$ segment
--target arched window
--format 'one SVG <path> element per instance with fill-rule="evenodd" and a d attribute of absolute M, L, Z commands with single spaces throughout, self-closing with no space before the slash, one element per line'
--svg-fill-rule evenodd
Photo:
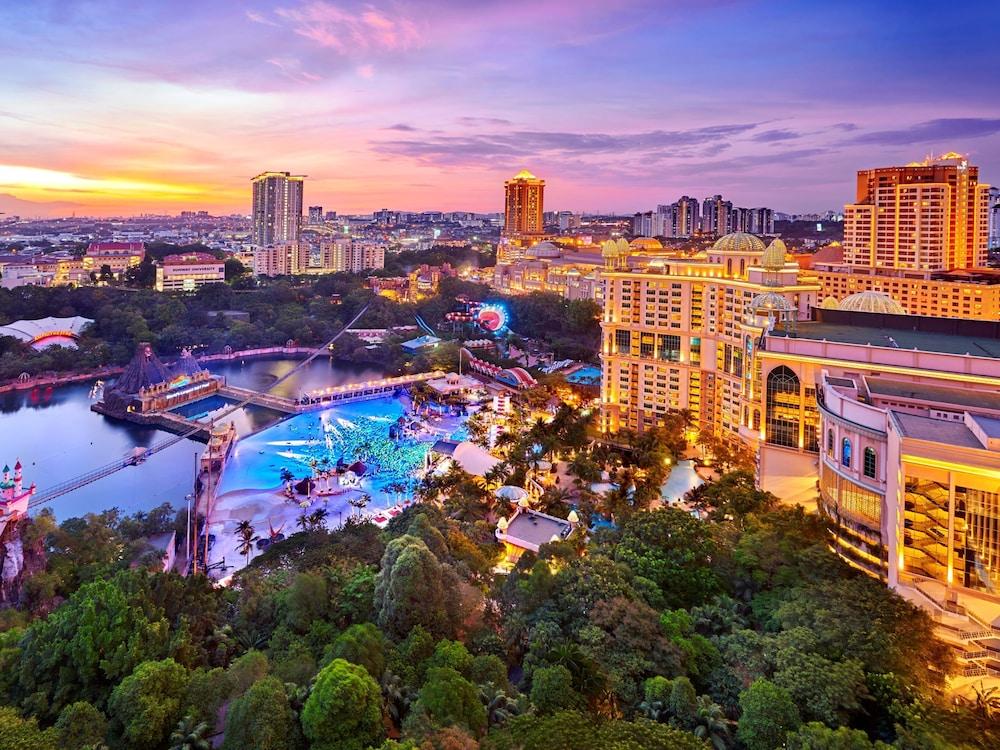
<path fill-rule="evenodd" d="M 872 478 L 876 478 L 877 472 L 877 455 L 875 449 L 871 447 L 867 447 L 864 449 L 863 460 L 863 472 L 866 477 Z"/>
<path fill-rule="evenodd" d="M 745 275 L 745 263 L 746 263 L 745 259 L 741 259 L 740 262 L 740 275 L 741 277 Z"/>
<path fill-rule="evenodd" d="M 760 429 L 760 409 L 754 409 L 753 415 L 753 419 L 752 428 L 756 431 Z"/>
<path fill-rule="evenodd" d="M 852 446 L 851 442 L 848 438 L 844 438 L 842 443 L 841 454 L 841 463 L 846 467 L 850 467 L 852 464 Z"/>
<path fill-rule="evenodd" d="M 727 260 L 727 276 L 730 277 L 732 276 L 733 266 L 733 262 L 731 258 Z"/>
<path fill-rule="evenodd" d="M 832 456 L 834 451 L 835 438 L 834 437 L 834 432 L 832 428 L 829 428 L 827 434 L 827 443 L 826 448 L 828 455 Z"/>
<path fill-rule="evenodd" d="M 801 405 L 801 391 L 799 377 L 789 368 L 783 365 L 774 369 L 767 375 L 766 384 L 765 415 L 766 441 L 771 444 L 795 448 L 799 447 L 799 432 Z"/>

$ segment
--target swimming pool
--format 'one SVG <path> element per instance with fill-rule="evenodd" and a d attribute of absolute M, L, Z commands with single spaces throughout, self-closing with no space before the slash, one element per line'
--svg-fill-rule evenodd
<path fill-rule="evenodd" d="M 282 484 L 282 474 L 285 469 L 297 480 L 310 476 L 313 472 L 334 469 L 339 463 L 349 465 L 361 460 L 369 470 L 361 482 L 360 489 L 371 496 L 376 506 L 389 504 L 400 494 L 411 495 L 427 453 L 436 440 L 461 435 L 464 428 L 464 418 L 445 417 L 429 422 L 431 429 L 412 437 L 391 439 L 388 430 L 402 418 L 411 419 L 404 401 L 393 396 L 341 405 L 321 411 L 296 415 L 262 431 L 239 441 L 224 473 L 219 493 L 253 489 L 260 490 L 276 488 Z"/>
<path fill-rule="evenodd" d="M 587 365 L 566 376 L 566 380 L 570 382 L 586 385 L 591 385 L 599 383 L 601 379 L 601 369 L 595 366 Z"/>

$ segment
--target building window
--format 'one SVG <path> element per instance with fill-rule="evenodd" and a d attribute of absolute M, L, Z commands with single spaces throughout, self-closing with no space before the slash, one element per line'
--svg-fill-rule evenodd
<path fill-rule="evenodd" d="M 863 460 L 863 472 L 866 477 L 872 478 L 876 478 L 877 470 L 877 458 L 876 451 L 871 447 L 867 447 L 864 449 Z"/>
<path fill-rule="evenodd" d="M 615 335 L 616 351 L 628 354 L 630 351 L 631 345 L 630 330 L 616 330 Z"/>
<path fill-rule="evenodd" d="M 844 438 L 842 443 L 841 454 L 841 462 L 843 466 L 848 467 L 852 466 L 852 446 L 851 442 L 848 438 Z"/>
<path fill-rule="evenodd" d="M 832 428 L 829 428 L 827 434 L 827 443 L 826 448 L 828 455 L 832 456 L 834 451 L 835 438 L 834 437 L 834 432 Z"/>
<path fill-rule="evenodd" d="M 795 448 L 799 447 L 799 432 L 801 397 L 800 381 L 796 374 L 786 366 L 782 365 L 769 372 L 766 380 L 765 431 L 766 441 L 771 444 Z"/>
<path fill-rule="evenodd" d="M 659 358 L 666 361 L 679 362 L 681 358 L 681 340 L 680 336 L 659 334 Z"/>

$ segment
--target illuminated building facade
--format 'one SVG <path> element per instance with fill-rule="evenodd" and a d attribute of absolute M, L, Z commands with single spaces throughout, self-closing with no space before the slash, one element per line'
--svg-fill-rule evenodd
<path fill-rule="evenodd" d="M 990 249 L 1000 249 L 1000 188 L 996 187 L 990 187 L 988 195 L 989 227 L 989 238 L 988 242 Z"/>
<path fill-rule="evenodd" d="M 156 270 L 155 291 L 193 291 L 199 287 L 208 284 L 225 282 L 225 262 L 208 253 L 199 252 L 165 256 Z"/>
<path fill-rule="evenodd" d="M 993 347 L 993 358 L 959 355 L 965 371 L 931 371 L 873 375 L 860 372 L 837 376 L 823 370 L 818 381 L 823 437 L 819 466 L 819 510 L 829 521 L 830 547 L 847 563 L 885 581 L 906 598 L 934 613 L 938 635 L 953 647 L 959 658 L 960 674 L 970 678 L 1000 673 L 1000 654 L 991 645 L 1000 633 L 1000 362 L 1000 338 L 996 331 L 982 343 Z"/>
<path fill-rule="evenodd" d="M 303 201 L 304 176 L 291 174 L 287 172 L 263 172 L 252 179 L 252 241 L 254 245 L 263 246 L 279 243 L 294 243 L 300 241 Z"/>
<path fill-rule="evenodd" d="M 504 182 L 505 196 L 504 235 L 513 240 L 530 240 L 544 233 L 543 215 L 544 209 L 544 192 L 545 182 L 526 170 L 522 170 L 511 179 Z"/>
<path fill-rule="evenodd" d="M 305 243 L 293 242 L 284 242 L 271 244 L 253 249 L 253 271 L 255 276 L 277 276 L 303 274 L 307 272 L 309 261 L 309 248 Z"/>
<path fill-rule="evenodd" d="M 813 261 L 812 270 L 822 287 L 822 297 L 840 300 L 855 293 L 867 291 L 882 292 L 891 296 L 910 314 L 927 316 L 990 320 L 1000 320 L 1000 271 L 989 269 L 937 273 L 917 276 L 888 270 L 873 272 L 869 269 L 850 269 L 840 264 L 817 263 Z"/>
<path fill-rule="evenodd" d="M 640 431 L 653 427 L 672 409 L 690 409 L 696 425 L 727 439 L 738 440 L 743 403 L 752 396 L 754 353 L 761 334 L 778 319 L 807 319 L 810 308 L 818 303 L 819 286 L 792 262 L 786 262 L 784 245 L 778 239 L 768 247 L 756 236 L 736 232 L 719 239 L 710 251 L 690 258 L 668 257 L 650 262 L 644 269 L 629 269 L 629 248 L 608 248 L 605 257 L 602 333 L 602 429 L 612 433 L 624 428 Z M 796 412 L 795 444 L 817 442 L 818 417 L 800 404 Z"/>
<path fill-rule="evenodd" d="M 978 183 L 978 167 L 970 165 L 962 155 L 950 154 L 903 166 L 858 171 L 856 201 L 845 207 L 844 240 L 844 261 L 848 266 L 930 272 L 984 267 L 986 263 L 988 235 L 988 185 Z"/>
<path fill-rule="evenodd" d="M 143 242 L 92 242 L 88 247 L 82 260 L 84 270 L 99 272 L 107 265 L 113 274 L 120 274 L 129 268 L 140 264 L 145 257 L 145 246 Z"/>

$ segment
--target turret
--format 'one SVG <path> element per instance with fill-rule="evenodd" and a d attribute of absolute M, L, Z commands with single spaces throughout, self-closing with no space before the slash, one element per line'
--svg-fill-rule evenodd
<path fill-rule="evenodd" d="M 22 465 L 19 459 L 15 463 L 13 479 L 14 483 L 14 490 L 13 494 L 16 496 L 21 494 L 22 490 Z"/>

